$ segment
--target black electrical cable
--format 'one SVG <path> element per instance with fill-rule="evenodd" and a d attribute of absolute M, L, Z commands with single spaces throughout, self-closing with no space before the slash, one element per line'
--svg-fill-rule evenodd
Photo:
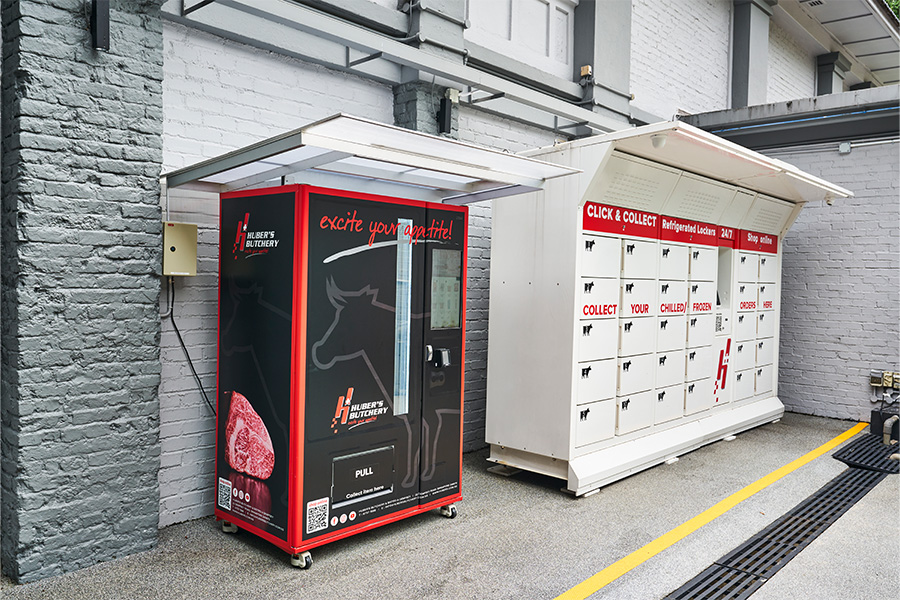
<path fill-rule="evenodd" d="M 195 369 L 188 351 L 176 323 L 174 314 L 175 298 L 175 290 L 174 281 L 170 277 L 169 286 L 171 289 L 171 294 L 172 302 L 170 316 L 171 323 L 186 357 L 191 371 L 199 389 L 203 397 L 213 414 L 216 415 L 216 410 L 210 401 L 203 387 L 199 377 Z"/>

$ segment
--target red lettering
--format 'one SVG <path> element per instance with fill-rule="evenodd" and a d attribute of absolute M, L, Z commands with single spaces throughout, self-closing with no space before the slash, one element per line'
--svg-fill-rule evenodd
<path fill-rule="evenodd" d="M 773 301 L 766 301 L 763 303 L 763 307 L 769 309 L 773 308 Z"/>
<path fill-rule="evenodd" d="M 649 304 L 631 304 L 631 312 L 634 314 L 649 314 Z"/>
<path fill-rule="evenodd" d="M 692 304 L 694 312 L 705 311 L 710 311 L 712 308 L 710 303 L 696 303 L 696 302 Z"/>
<path fill-rule="evenodd" d="M 751 310 L 756 308 L 756 302 L 754 301 L 751 301 L 747 302 L 741 302 L 739 307 L 743 310 Z"/>
<path fill-rule="evenodd" d="M 616 314 L 617 305 L 613 304 L 614 305 L 584 305 L 583 310 L 583 314 L 586 316 L 611 316 Z"/>

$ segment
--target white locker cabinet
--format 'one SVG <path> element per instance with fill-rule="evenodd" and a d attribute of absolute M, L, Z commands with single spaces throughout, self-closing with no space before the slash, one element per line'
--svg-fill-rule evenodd
<path fill-rule="evenodd" d="M 689 279 L 692 281 L 715 281 L 718 267 L 718 254 L 717 249 L 704 247 L 692 246 L 689 249 L 690 264 Z"/>
<path fill-rule="evenodd" d="M 579 290 L 581 299 L 582 311 L 580 318 L 589 317 L 614 317 L 618 314 L 619 298 L 619 284 L 617 279 L 595 278 L 581 277 Z"/>
<path fill-rule="evenodd" d="M 759 271 L 759 257 L 756 253 L 742 252 L 738 252 L 737 273 L 737 282 L 754 282 L 758 281 Z"/>
<path fill-rule="evenodd" d="M 622 357 L 618 359 L 618 395 L 632 394 L 652 389 L 655 384 L 656 364 L 656 354 L 646 354 L 644 355 Z"/>
<path fill-rule="evenodd" d="M 631 356 L 655 352 L 656 347 L 656 319 L 650 318 L 619 319 L 619 356 Z"/>
<path fill-rule="evenodd" d="M 737 288 L 737 292 L 736 296 L 738 311 L 741 312 L 757 310 L 758 290 L 758 286 L 756 283 L 744 282 L 739 282 Z"/>
<path fill-rule="evenodd" d="M 617 397 L 617 414 L 616 431 L 617 435 L 623 435 L 653 425 L 654 417 L 654 405 L 656 401 L 656 395 L 653 390 L 624 395 Z"/>
<path fill-rule="evenodd" d="M 622 277 L 628 279 L 655 279 L 658 271 L 658 263 L 656 255 L 658 244 L 654 242 L 629 239 L 623 239 L 621 243 L 622 247 Z"/>
<path fill-rule="evenodd" d="M 730 362 L 732 367 L 735 371 L 740 371 L 753 368 L 756 363 L 755 340 L 749 340 L 747 341 L 740 341 L 734 342 L 733 349 L 733 355 Z"/>
<path fill-rule="evenodd" d="M 618 278 L 621 270 L 620 260 L 621 240 L 617 238 L 584 234 L 582 238 L 581 251 L 582 258 L 581 265 L 581 275 L 585 277 Z"/>
<path fill-rule="evenodd" d="M 711 345 L 715 336 L 715 314 L 700 314 L 687 316 L 687 348 L 706 346 Z"/>
<path fill-rule="evenodd" d="M 711 376 L 707 378 L 688 382 L 684 386 L 685 391 L 684 400 L 684 415 L 690 415 L 707 410 L 713 406 L 714 384 L 714 380 Z"/>
<path fill-rule="evenodd" d="M 774 362 L 775 348 L 774 338 L 765 338 L 763 339 L 759 339 L 755 342 L 756 346 L 756 357 L 755 366 L 771 365 Z"/>
<path fill-rule="evenodd" d="M 777 257 L 773 255 L 761 255 L 759 258 L 759 272 L 758 281 L 762 282 L 775 283 L 778 279 L 778 264 Z"/>
<path fill-rule="evenodd" d="M 615 434 L 616 412 L 616 399 L 609 399 L 576 406 L 573 415 L 575 422 L 575 447 L 581 447 L 610 438 Z"/>
<path fill-rule="evenodd" d="M 699 281 L 693 280 L 688 283 L 688 314 L 704 314 L 711 313 L 716 303 L 716 283 L 709 281 Z"/>
<path fill-rule="evenodd" d="M 755 385 L 755 378 L 756 374 L 754 368 L 744 370 L 735 372 L 735 386 L 734 397 L 736 401 L 743 400 L 751 397 L 754 395 Z"/>
<path fill-rule="evenodd" d="M 583 404 L 598 400 L 615 397 L 616 391 L 616 361 L 612 359 L 576 363 L 575 368 L 575 376 L 577 380 L 577 404 Z"/>
<path fill-rule="evenodd" d="M 681 350 L 662 352 L 657 353 L 656 388 L 662 388 L 685 382 L 685 351 Z"/>
<path fill-rule="evenodd" d="M 580 170 L 576 174 L 544 181 L 536 192 L 492 199 L 491 268 L 486 433 L 491 461 L 564 479 L 568 490 L 580 495 L 717 439 L 781 418 L 783 406 L 777 395 L 781 247 L 779 243 L 805 202 L 850 194 L 841 188 L 685 124 L 672 121 L 586 138 L 525 153 L 528 157 Z"/>
<path fill-rule="evenodd" d="M 709 377 L 714 374 L 716 365 L 714 361 L 713 351 L 711 346 L 704 346 L 706 347 L 690 348 L 685 351 L 685 381 L 691 381 Z"/>
<path fill-rule="evenodd" d="M 684 411 L 684 383 L 655 389 L 656 403 L 654 410 L 654 424 L 658 424 L 674 420 L 681 417 Z"/>
<path fill-rule="evenodd" d="M 774 370 L 772 365 L 756 367 L 755 394 L 758 395 L 769 393 L 773 390 L 774 382 Z"/>
<path fill-rule="evenodd" d="M 756 313 L 752 312 L 738 314 L 735 319 L 735 340 L 741 341 L 754 340 L 757 336 L 757 322 Z"/>
<path fill-rule="evenodd" d="M 654 316 L 657 314 L 657 281 L 644 279 L 623 279 L 621 287 L 621 314 L 622 318 Z"/>
<path fill-rule="evenodd" d="M 597 360 L 615 355 L 617 348 L 618 320 L 614 319 L 581 319 L 575 326 L 575 335 L 578 340 L 578 361 L 581 362 Z"/>
<path fill-rule="evenodd" d="M 757 338 L 773 337 L 775 332 L 777 314 L 773 311 L 763 311 L 757 313 L 757 318 L 758 322 L 757 327 Z"/>
<path fill-rule="evenodd" d="M 776 284 L 772 283 L 760 283 L 758 286 L 758 305 L 760 310 L 774 310 L 775 302 L 777 298 L 776 291 Z"/>
<path fill-rule="evenodd" d="M 662 316 L 657 319 L 657 326 L 656 330 L 657 340 L 657 351 L 665 351 L 676 350 L 685 348 L 686 344 L 687 320 L 685 316 Z"/>
<path fill-rule="evenodd" d="M 688 257 L 688 247 L 686 246 L 668 242 L 661 242 L 658 247 L 659 255 L 659 279 L 666 281 L 687 281 L 689 268 Z"/>

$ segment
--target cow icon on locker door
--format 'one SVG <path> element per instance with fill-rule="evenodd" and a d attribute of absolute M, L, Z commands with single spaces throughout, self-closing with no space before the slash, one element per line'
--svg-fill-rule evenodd
<path fill-rule="evenodd" d="M 586 421 L 590 412 L 590 408 L 586 408 L 588 409 L 581 410 L 580 413 L 580 421 Z"/>
<path fill-rule="evenodd" d="M 589 377 L 590 372 L 592 368 L 593 367 L 589 366 L 581 369 L 581 375 L 582 379 L 585 379 Z"/>

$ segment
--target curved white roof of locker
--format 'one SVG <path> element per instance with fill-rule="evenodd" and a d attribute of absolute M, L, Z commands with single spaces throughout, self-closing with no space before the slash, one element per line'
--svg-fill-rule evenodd
<path fill-rule="evenodd" d="M 181 187 L 221 192 L 280 183 L 282 177 L 286 183 L 302 183 L 348 190 L 455 204 L 463 204 L 542 189 L 545 180 L 581 172 L 580 169 L 555 164 L 347 115 L 339 114 L 225 154 L 163 175 L 162 180 L 167 190 Z"/>
<path fill-rule="evenodd" d="M 819 200 L 852 197 L 852 192 L 818 177 L 809 174 L 786 162 L 771 158 L 682 122 L 673 121 L 658 123 L 578 140 L 559 145 L 526 152 L 524 156 L 553 159 L 552 155 L 571 149 L 584 149 L 594 145 L 603 145 L 603 151 L 607 156 L 614 150 L 730 184 L 796 204 Z"/>

